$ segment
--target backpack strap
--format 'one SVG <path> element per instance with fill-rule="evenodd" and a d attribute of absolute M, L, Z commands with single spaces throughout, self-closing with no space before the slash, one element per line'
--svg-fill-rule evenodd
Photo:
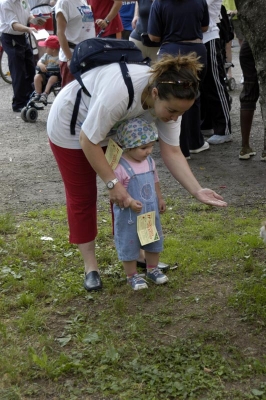
<path fill-rule="evenodd" d="M 125 59 L 123 59 L 123 60 L 119 62 L 119 64 L 122 74 L 124 81 L 127 87 L 129 96 L 129 100 L 127 110 L 130 108 L 133 102 L 134 96 L 134 90 L 133 85 L 126 62 L 125 63 Z"/>
<path fill-rule="evenodd" d="M 77 93 L 75 102 L 74 107 L 70 124 L 70 131 L 71 135 L 75 135 L 75 128 L 78 114 L 81 98 L 82 90 L 82 86 L 78 91 Z"/>

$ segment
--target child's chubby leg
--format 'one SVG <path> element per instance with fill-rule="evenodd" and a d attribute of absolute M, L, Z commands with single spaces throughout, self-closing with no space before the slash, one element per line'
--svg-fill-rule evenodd
<path fill-rule="evenodd" d="M 128 283 L 132 288 L 134 290 L 139 290 L 148 288 L 146 281 L 137 273 L 137 263 L 136 259 L 131 261 L 123 261 L 123 265 L 127 278 Z"/>
<path fill-rule="evenodd" d="M 42 92 L 43 78 L 42 74 L 36 74 L 34 77 L 34 85 L 36 94 L 39 94 L 39 96 Z"/>
<path fill-rule="evenodd" d="M 49 77 L 47 84 L 45 88 L 45 93 L 48 95 L 49 94 L 51 89 L 54 84 L 58 82 L 58 76 L 54 75 L 53 75 Z"/>
<path fill-rule="evenodd" d="M 146 277 L 151 281 L 156 284 L 163 284 L 167 282 L 168 281 L 168 277 L 164 274 L 161 271 L 158 267 L 159 261 L 159 253 L 153 253 L 145 251 L 145 255 L 147 268 L 147 272 Z"/>

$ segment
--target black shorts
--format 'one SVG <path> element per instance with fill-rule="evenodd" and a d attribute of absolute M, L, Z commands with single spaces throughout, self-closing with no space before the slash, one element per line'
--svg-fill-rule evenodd
<path fill-rule="evenodd" d="M 240 94 L 240 108 L 248 110 L 255 110 L 257 101 L 259 97 L 259 86 L 256 68 L 254 58 L 250 47 L 247 41 L 244 41 L 241 47 L 240 52 L 240 64 L 243 74 L 244 78 L 244 82 L 242 91 Z"/>

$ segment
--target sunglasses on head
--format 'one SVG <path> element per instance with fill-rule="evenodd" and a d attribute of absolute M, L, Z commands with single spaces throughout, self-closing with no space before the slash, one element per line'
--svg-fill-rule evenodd
<path fill-rule="evenodd" d="M 193 82 L 189 81 L 182 81 L 176 80 L 178 81 L 161 81 L 157 83 L 157 87 L 160 84 L 171 84 L 179 86 L 185 89 L 189 88 L 194 86 L 195 87 L 198 85 Z"/>

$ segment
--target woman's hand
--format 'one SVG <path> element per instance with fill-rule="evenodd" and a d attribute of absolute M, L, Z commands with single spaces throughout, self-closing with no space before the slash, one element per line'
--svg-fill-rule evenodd
<path fill-rule="evenodd" d="M 115 204 L 119 207 L 121 208 L 125 208 L 129 207 L 133 199 L 132 198 L 121 183 L 119 181 L 114 187 L 113 189 L 109 190 L 109 197 L 111 202 Z"/>
<path fill-rule="evenodd" d="M 227 205 L 227 203 L 223 201 L 223 200 L 222 196 L 221 196 L 212 190 L 207 188 L 202 188 L 195 194 L 195 198 L 201 202 L 208 205 L 220 207 L 226 207 Z"/>

